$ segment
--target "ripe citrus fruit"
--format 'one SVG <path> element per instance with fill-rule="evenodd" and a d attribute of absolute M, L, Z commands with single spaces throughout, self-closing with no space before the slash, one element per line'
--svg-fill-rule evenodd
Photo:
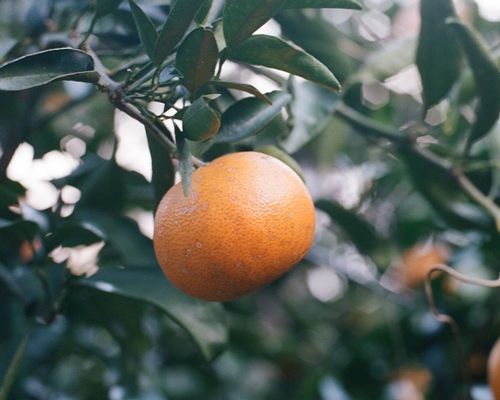
<path fill-rule="evenodd" d="M 448 247 L 442 244 L 430 243 L 419 243 L 408 249 L 402 254 L 400 262 L 397 265 L 394 272 L 394 278 L 402 284 L 410 288 L 416 288 L 423 284 L 427 278 L 428 273 L 438 264 L 444 264 L 448 261 L 449 255 L 449 251 Z"/>
<path fill-rule="evenodd" d="M 222 156 L 193 172 L 189 195 L 185 197 L 180 183 L 172 187 L 161 200 L 155 215 L 154 244 L 157 259 L 167 278 L 181 290 L 196 298 L 209 301 L 229 301 L 251 293 L 267 285 L 292 268 L 304 257 L 312 244 L 315 226 L 314 205 L 305 185 L 295 172 L 284 163 L 268 155 L 255 152 L 242 152 Z"/>
<path fill-rule="evenodd" d="M 490 353 L 488 360 L 487 369 L 488 383 L 492 391 L 495 400 L 500 400 L 500 339 L 498 339 L 494 345 Z"/>

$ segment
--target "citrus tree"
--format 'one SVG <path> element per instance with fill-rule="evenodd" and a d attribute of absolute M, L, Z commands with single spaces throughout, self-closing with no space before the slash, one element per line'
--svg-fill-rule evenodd
<path fill-rule="evenodd" d="M 484 15 L 473 0 L 376 0 L 41 0 L 0 2 L 0 399 L 489 399 L 499 395 L 498 347 L 489 355 L 500 334 L 498 276 L 499 242 L 500 73 L 498 63 L 499 23 Z M 195 250 L 196 262 L 171 270 L 171 259 L 192 259 Z M 216 207 L 216 213 L 204 218 L 205 204 Z M 187 237 L 193 247 L 177 244 Z M 221 179 L 220 164 L 227 167 Z"/>

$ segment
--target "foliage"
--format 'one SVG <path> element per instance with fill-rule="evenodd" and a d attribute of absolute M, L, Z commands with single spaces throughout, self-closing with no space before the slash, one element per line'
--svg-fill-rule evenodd
<path fill-rule="evenodd" d="M 486 357 L 500 334 L 499 290 L 460 283 L 464 275 L 493 280 L 498 275 L 500 208 L 499 140 L 500 82 L 497 45 L 499 23 L 482 19 L 473 0 L 422 0 L 419 11 L 412 2 L 335 0 L 44 0 L 0 3 L 0 375 L 0 399 L 97 399 L 401 399 L 405 395 L 415 399 L 487 399 Z M 290 163 L 306 181 L 316 201 L 318 224 L 314 246 L 300 266 L 252 296 L 223 304 L 198 301 L 179 292 L 167 281 L 156 262 L 148 224 L 162 195 L 174 184 L 178 170 L 187 193 L 193 169 L 226 152 L 260 150 Z M 423 286 L 407 287 L 398 278 L 405 250 L 437 245 L 449 249 L 448 263 L 453 269 L 426 283 L 438 311 L 453 316 L 454 331 L 433 317 Z M 144 139 L 145 153 L 137 146 L 127 152 L 136 161 L 152 165 L 152 171 L 142 173 L 125 163 L 122 148 L 127 139 Z"/>

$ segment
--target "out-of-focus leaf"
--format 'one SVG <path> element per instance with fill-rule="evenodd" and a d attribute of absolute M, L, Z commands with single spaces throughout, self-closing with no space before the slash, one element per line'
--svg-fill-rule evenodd
<path fill-rule="evenodd" d="M 371 53 L 366 59 L 362 67 L 355 73 L 349 77 L 348 83 L 357 82 L 367 82 L 375 80 L 383 82 L 383 81 L 399 72 L 413 63 L 418 42 L 416 37 L 411 37 L 391 42 L 384 46 L 380 49 Z"/>
<path fill-rule="evenodd" d="M 195 141 L 203 141 L 215 135 L 219 129 L 221 123 L 219 114 L 207 104 L 207 100 L 204 95 L 190 105 L 183 115 L 182 119 L 183 123 L 183 129 L 184 135 L 187 139 Z"/>
<path fill-rule="evenodd" d="M 452 0 L 421 0 L 420 6 L 421 20 L 421 26 L 416 58 L 416 63 L 420 73 L 423 87 L 423 97 L 426 109 L 433 106 L 443 99 L 458 78 L 461 70 L 462 53 L 459 42 L 449 26 L 445 22 L 447 18 L 455 16 L 455 12 Z"/>
<path fill-rule="evenodd" d="M 288 137 L 281 142 L 282 147 L 289 153 L 294 153 L 300 149 L 322 131 L 328 122 L 334 109 L 338 95 L 307 81 L 299 83 L 295 80 L 292 80 L 293 99 L 290 108 L 293 119 L 293 127 Z"/>
<path fill-rule="evenodd" d="M 387 256 L 389 252 L 389 243 L 377 235 L 373 227 L 368 222 L 363 219 L 352 210 L 347 210 L 339 204 L 328 200 L 320 200 L 315 203 L 315 207 L 327 213 L 335 224 L 339 225 L 360 252 L 372 258 L 379 265 L 383 267 L 387 267 L 390 261 Z"/>
<path fill-rule="evenodd" d="M 191 183 L 192 173 L 194 169 L 191 159 L 192 155 L 187 142 L 183 134 L 175 124 L 175 134 L 177 150 L 178 152 L 180 165 L 179 165 L 182 183 L 184 195 L 187 197 L 188 196 Z"/>
<path fill-rule="evenodd" d="M 123 0 L 95 0 L 96 2 L 95 6 L 96 8 L 96 17 L 100 18 L 116 10 L 120 4 Z"/>
<path fill-rule="evenodd" d="M 433 157 L 429 153 L 427 158 L 421 154 L 427 152 L 423 149 L 418 149 L 408 146 L 398 146 L 396 153 L 406 166 L 409 175 L 412 179 L 415 186 L 429 202 L 449 226 L 459 229 L 469 229 L 494 230 L 494 225 L 491 217 L 487 214 L 485 210 L 473 203 L 466 197 L 452 173 L 452 168 L 447 165 L 442 166 L 438 163 L 431 162 L 428 157 Z"/>
<path fill-rule="evenodd" d="M 182 42 L 176 55 L 176 61 L 175 65 L 177 70 L 182 74 L 181 82 L 192 94 L 210 80 L 214 74 L 218 59 L 218 48 L 212 31 L 204 28 L 197 28 L 189 33 Z"/>
<path fill-rule="evenodd" d="M 152 241 L 141 233 L 136 223 L 132 220 L 122 215 L 110 212 L 106 212 L 90 210 L 75 211 L 72 217 L 77 221 L 88 229 L 92 228 L 95 232 L 102 232 L 102 236 L 106 238 L 106 242 L 116 251 L 120 258 L 120 264 L 133 267 L 138 267 L 154 265 L 156 262 Z"/>
<path fill-rule="evenodd" d="M 340 90 L 340 85 L 338 81 L 331 71 L 319 61 L 310 55 L 290 45 L 286 42 L 276 37 L 265 35 L 254 35 L 234 48 L 229 55 L 229 59 L 236 61 L 259 65 L 284 71 L 311 81 L 330 90 L 336 91 Z"/>
<path fill-rule="evenodd" d="M 243 91 L 251 94 L 265 102 L 269 104 L 273 103 L 263 94 L 259 90 L 252 86 L 247 84 L 243 84 L 234 82 L 217 80 L 212 80 L 214 81 L 210 81 L 210 84 L 217 86 Z"/>
<path fill-rule="evenodd" d="M 116 162 L 113 158 L 109 160 L 102 160 L 94 165 L 91 171 L 76 182 L 75 185 L 81 192 L 81 196 L 75 207 L 76 209 L 87 208 L 92 208 L 111 211 L 121 209 L 125 203 L 125 188 L 123 183 L 119 177 L 121 167 Z"/>
<path fill-rule="evenodd" d="M 256 149 L 255 151 L 266 154 L 278 159 L 287 165 L 296 172 L 303 181 L 305 181 L 305 177 L 299 164 L 295 160 L 294 158 L 284 151 L 277 147 L 273 145 L 269 145 Z"/>
<path fill-rule="evenodd" d="M 166 59 L 183 37 L 190 25 L 193 19 L 205 0 L 177 0 L 174 5 L 160 33 L 155 46 L 154 56 L 153 60 L 156 66 L 160 66 L 165 59 Z"/>
<path fill-rule="evenodd" d="M 273 18 L 279 23 L 283 36 L 297 45 L 307 53 L 311 55 L 324 64 L 342 82 L 356 70 L 356 65 L 355 60 L 341 50 L 341 43 L 343 37 L 333 24 L 322 18 L 319 11 L 312 16 L 302 10 L 285 10 L 277 13 Z"/>
<path fill-rule="evenodd" d="M 152 61 L 154 58 L 154 51 L 156 43 L 158 39 L 158 34 L 155 26 L 149 17 L 137 4 L 134 0 L 129 0 L 131 11 L 140 39 L 146 53 Z"/>
<path fill-rule="evenodd" d="M 197 13 L 194 18 L 194 22 L 199 25 L 203 25 L 206 22 L 210 12 L 213 2 L 213 0 L 205 0 L 201 7 Z"/>
<path fill-rule="evenodd" d="M 232 48 L 248 38 L 260 27 L 273 17 L 273 16 L 281 7 L 286 0 L 248 0 L 244 1 L 238 0 L 227 0 L 223 12 L 223 27 L 225 43 L 228 48 Z"/>
<path fill-rule="evenodd" d="M 62 48 L 43 51 L 18 58 L 5 64 L 0 67 L 0 90 L 6 90 L 13 91 L 22 90 L 42 85 L 59 80 L 68 80 L 95 83 L 99 80 L 99 73 L 94 70 L 94 63 L 92 57 L 83 51 L 69 48 Z"/>
<path fill-rule="evenodd" d="M 491 54 L 487 45 L 475 30 L 470 26 L 457 20 L 448 20 L 450 26 L 458 36 L 464 48 L 468 61 L 473 73 L 477 91 L 479 96 L 480 102 L 476 112 L 476 120 L 473 125 L 471 133 L 471 140 L 474 141 L 480 138 L 489 132 L 498 119 L 500 111 L 500 72 L 498 64 Z"/>
<path fill-rule="evenodd" d="M 26 14 L 25 20 L 25 24 L 31 37 L 35 37 L 47 31 L 48 27 L 47 20 L 50 16 L 51 11 L 53 3 L 53 0 L 40 0 L 32 3 Z"/>
<path fill-rule="evenodd" d="M 89 278 L 80 280 L 79 284 L 89 286 L 99 290 L 147 302 L 158 307 L 177 323 L 187 331 L 199 347 L 202 353 L 208 360 L 212 359 L 223 350 L 227 343 L 227 332 L 224 317 L 224 310 L 220 304 L 204 302 L 193 298 L 176 289 L 165 277 L 160 268 L 136 268 L 114 269 L 110 268 L 100 269 L 98 273 Z"/>
<path fill-rule="evenodd" d="M 3 62 L 4 57 L 11 51 L 18 42 L 16 39 L 12 38 L 0 38 L 0 62 Z"/>
<path fill-rule="evenodd" d="M 157 206 L 168 189 L 174 185 L 175 179 L 175 169 L 172 162 L 170 152 L 157 141 L 152 135 L 147 132 L 147 137 L 149 149 L 152 160 L 152 181 L 154 192 L 154 205 L 153 209 L 156 210 Z"/>
<path fill-rule="evenodd" d="M 59 226 L 50 234 L 44 238 L 45 245 L 44 247 L 46 252 L 48 253 L 58 246 L 67 247 L 75 247 L 81 245 L 89 245 L 107 239 L 106 235 L 95 226 L 84 222 L 81 223 L 76 221 L 68 221 Z"/>
<path fill-rule="evenodd" d="M 277 116 L 281 111 L 282 107 L 288 103 L 293 98 L 290 94 L 280 91 L 275 91 L 267 94 L 267 97 L 274 103 L 270 105 L 255 97 L 242 99 L 235 103 L 226 110 L 222 116 L 220 131 L 212 138 L 216 143 L 234 142 L 246 138 L 259 132 Z"/>
<path fill-rule="evenodd" d="M 23 239 L 32 240 L 39 231 L 39 226 L 36 222 L 28 220 L 21 219 L 17 219 L 12 221 L 8 220 L 0 219 L 0 231 L 4 230 L 9 232 L 17 236 L 18 238 Z"/>
<path fill-rule="evenodd" d="M 283 9 L 306 8 L 338 8 L 360 10 L 362 9 L 362 6 L 358 3 L 352 0 L 286 0 L 283 6 Z"/>

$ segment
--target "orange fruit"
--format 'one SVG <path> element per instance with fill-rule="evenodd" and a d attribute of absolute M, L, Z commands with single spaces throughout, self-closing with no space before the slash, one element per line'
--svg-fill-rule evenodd
<path fill-rule="evenodd" d="M 267 285 L 288 271 L 304 257 L 312 244 L 315 226 L 314 204 L 304 183 L 290 167 L 273 157 L 258 152 L 242 152 L 225 155 L 194 171 L 188 197 L 184 196 L 181 184 L 177 184 L 167 191 L 157 208 L 154 226 L 154 247 L 159 264 L 167 277 L 177 288 L 194 297 L 208 301 L 229 301 L 249 294 Z"/>
<path fill-rule="evenodd" d="M 488 384 L 492 391 L 495 400 L 500 400 L 500 339 L 498 339 L 491 350 L 488 358 L 487 371 Z"/>
<path fill-rule="evenodd" d="M 404 252 L 398 265 L 396 266 L 395 277 L 400 283 L 410 288 L 416 288 L 425 282 L 428 274 L 436 265 L 446 263 L 449 257 L 449 251 L 448 247 L 442 244 L 430 243 L 421 243 L 415 245 Z"/>

